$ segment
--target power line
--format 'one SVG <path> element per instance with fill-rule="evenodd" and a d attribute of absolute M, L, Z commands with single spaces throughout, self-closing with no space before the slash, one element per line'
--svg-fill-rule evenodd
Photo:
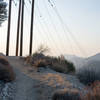
<path fill-rule="evenodd" d="M 41 26 L 46 28 L 44 28 L 45 30 L 44 31 L 46 36 L 47 34 L 47 39 L 51 41 L 54 46 L 55 50 L 56 50 L 56 48 L 58 53 L 59 49 L 56 44 L 55 39 L 53 38 L 54 37 L 50 38 L 51 36 L 52 35 L 48 36 L 48 33 L 47 33 L 49 29 L 48 28 L 47 24 L 41 23 L 41 20 L 40 22 Z M 38 6 L 37 5 L 38 12 L 40 15 L 41 17 L 40 11 Z M 45 25 L 46 25 L 46 26 L 45 27 Z M 54 45 L 54 44 L 55 44 L 56 45 Z M 57 50 L 57 48 L 58 48 L 58 49 Z M 56 52 L 55 51 L 55 53 L 56 53 Z"/>
<path fill-rule="evenodd" d="M 57 8 L 55 4 L 52 0 L 48 0 L 49 3 L 53 9 L 57 16 L 61 24 L 61 26 L 63 30 L 64 34 L 63 38 L 65 38 L 65 36 L 70 44 L 72 50 L 73 49 L 70 39 L 71 37 L 72 39 L 79 49 L 81 53 L 86 54 L 85 52 L 81 47 L 79 43 L 73 34 L 70 30 L 69 28 L 64 22 L 61 15 L 59 13 Z M 53 28 L 55 33 L 57 34 L 57 38 L 61 40 L 61 37 L 58 37 L 60 36 L 56 33 L 59 33 L 56 26 L 55 27 L 55 23 L 53 21 L 52 16 L 49 11 L 48 6 L 47 8 L 46 4 L 44 0 L 44 5 L 46 9 L 46 11 L 48 14 L 51 24 L 52 28 Z M 47 34 L 45 35 L 50 35 L 50 36 L 51 37 L 47 36 L 48 40 L 51 40 L 53 42 L 53 46 L 55 44 L 54 48 L 55 47 L 60 53 L 62 52 L 60 47 L 60 49 L 59 50 L 59 46 L 57 42 L 55 40 L 53 35 L 52 37 L 52 34 Z M 49 28 L 47 22 L 43 20 L 42 21 L 42 25 L 40 25 L 44 28 L 42 29 L 45 29 L 45 32 L 48 33 Z M 23 45 L 22 41 L 23 43 L 23 37 L 22 39 L 23 34 L 21 34 L 21 38 L 20 49 L 20 56 L 21 54 L 21 48 Z M 63 42 L 61 41 L 59 43 L 62 48 L 63 48 L 62 43 L 63 45 L 64 39 Z M 24 4 L 27 10 L 28 10 L 28 8 L 24 0 Z M 31 39 L 32 41 L 32 35 L 31 36 L 30 34 L 30 44 L 31 42 L 32 43 Z M 39 13 L 38 11 L 39 15 L 40 13 L 40 18 L 41 16 L 40 12 L 41 14 L 41 11 L 39 10 L 39 6 L 38 8 Z M 15 0 L 13 0 L 14 3 L 17 8 L 17 2 L 16 4 Z M 28 0 L 29 4 L 32 4 L 32 1 L 30 0 Z M 22 28 L 21 32 L 23 33 L 23 22 L 22 24 Z M 34 31 L 31 30 L 31 34 L 32 34 L 32 32 Z M 30 51 L 31 54 L 32 50 L 32 48 Z M 34 28 L 33 27 L 32 25 L 31 29 Z M 32 46 L 32 44 L 31 44 L 30 49 Z M 29 13 L 29 12 L 30 11 L 26 12 Z M 24 16 L 22 13 L 23 17 L 24 17 Z M 67 34 L 68 31 L 69 34 Z M 65 48 L 65 46 L 63 47 Z M 40 22 L 41 24 L 41 21 Z"/>
<path fill-rule="evenodd" d="M 81 53 L 85 55 L 86 55 L 86 53 L 81 47 L 79 43 L 76 39 L 72 32 L 70 30 L 68 26 L 63 22 L 62 18 L 59 13 L 57 9 L 56 5 L 53 5 L 50 0 L 49 1 L 49 2 L 51 6 L 54 10 L 56 14 L 57 15 L 59 20 L 61 23 L 61 25 L 64 31 L 66 33 L 66 30 L 67 28 L 67 31 L 71 37 L 72 37 L 74 41 L 77 45 L 80 50 Z M 65 30 L 65 26 L 66 28 Z M 66 34 L 65 34 L 65 35 L 66 35 Z"/>
<path fill-rule="evenodd" d="M 46 5 L 45 1 L 44 1 L 44 6 L 46 8 L 46 11 L 47 11 L 51 24 L 51 26 L 53 26 L 53 29 L 54 29 L 56 35 L 57 34 L 56 36 L 57 36 L 58 39 L 60 40 L 59 44 L 60 44 L 61 47 L 63 43 L 62 40 L 64 39 L 59 36 L 58 34 L 60 33 L 58 31 L 52 18 L 52 17 L 47 6 Z M 62 48 L 65 48 L 65 47 L 62 47 Z M 61 49 L 61 48 L 60 49 Z M 60 51 L 61 51 L 61 50 Z"/>
<path fill-rule="evenodd" d="M 59 33 L 57 29 L 56 28 L 55 24 L 49 11 L 48 10 L 48 9 L 45 2 L 44 3 L 45 7 L 48 13 L 51 23 L 54 28 L 53 28 L 55 31 L 55 33 Z M 71 48 L 71 50 L 73 50 L 72 45 L 68 36 L 67 37 L 67 38 L 69 41 Z M 59 36 L 57 34 L 57 37 L 61 40 L 64 40 Z M 61 41 L 60 42 L 63 44 L 63 42 Z M 51 2 L 49 0 L 47 1 Z M 63 48 L 65 48 L 64 46 Z M 53 7 L 53 4 L 52 5 Z M 64 31 L 64 33 L 65 33 L 65 32 Z M 63 36 L 63 38 L 64 38 L 64 37 Z M 64 42 L 65 44 L 65 41 Z M 60 43 L 60 45 L 61 45 L 61 44 Z"/>
<path fill-rule="evenodd" d="M 40 26 L 43 27 L 42 30 L 44 31 L 40 32 L 39 27 L 37 27 L 37 29 L 39 31 L 40 34 L 39 36 L 41 36 L 42 35 L 43 37 L 45 36 L 48 40 L 53 42 L 50 37 L 50 39 L 47 33 L 48 31 L 46 30 L 46 28 L 44 28 L 44 23 L 42 23 L 40 19 L 38 20 L 41 23 L 39 24 Z M 37 17 L 43 16 L 41 14 L 38 6 L 37 8 L 39 12 L 38 12 L 38 15 L 41 15 Z M 45 34 L 41 34 L 43 32 L 43 33 L 45 33 Z M 31 2 L 29 2 L 31 4 Z M 44 40 L 46 40 L 45 38 Z M 47 43 L 47 42 L 44 42 Z M 45 35 L 43 36 L 43 35 Z M 46 36 L 47 35 L 47 36 Z M 54 46 L 55 47 L 55 46 Z M 56 53 L 56 52 L 55 53 Z"/>
<path fill-rule="evenodd" d="M 55 31 L 55 33 L 58 33 L 55 24 L 53 23 L 53 21 L 50 20 L 51 21 L 51 25 L 53 25 Z M 51 19 L 52 17 L 51 16 L 50 13 L 49 13 L 48 8 L 45 6 L 46 7 L 47 13 L 48 13 L 49 17 Z M 61 41 L 61 38 L 57 34 L 57 37 L 60 38 Z M 70 44 L 71 47 L 72 49 L 72 45 Z M 45 2 L 44 2 L 45 3 Z M 30 4 L 31 4 L 31 3 Z M 39 11 L 40 12 L 40 11 Z M 47 26 L 46 27 L 47 27 Z M 47 28 L 48 29 L 48 28 Z M 69 39 L 68 39 L 69 40 Z M 61 46 L 62 46 L 62 45 Z M 61 51 L 60 52 L 61 52 Z"/>

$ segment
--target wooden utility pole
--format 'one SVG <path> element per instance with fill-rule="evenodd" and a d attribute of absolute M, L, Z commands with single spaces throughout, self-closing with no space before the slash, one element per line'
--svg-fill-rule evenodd
<path fill-rule="evenodd" d="M 24 0 L 22 0 L 22 6 L 21 19 L 21 29 L 20 42 L 20 56 L 22 56 L 23 52 L 23 30 L 24 18 Z"/>
<path fill-rule="evenodd" d="M 19 37 L 20 27 L 21 15 L 21 7 L 22 1 L 21 3 L 22 0 L 19 1 L 19 5 L 18 18 L 17 30 L 17 34 L 16 45 L 16 56 L 18 56 L 19 44 Z"/>
<path fill-rule="evenodd" d="M 7 38 L 6 51 L 6 56 L 9 56 L 9 47 L 10 37 L 10 33 L 11 21 L 11 12 L 12 4 L 12 0 L 9 0 L 9 8 L 8 21 L 8 27 L 7 34 Z"/>
<path fill-rule="evenodd" d="M 32 55 L 32 46 L 33 42 L 32 44 L 33 40 L 33 29 L 34 17 L 34 1 L 36 0 L 32 0 L 32 4 L 31 15 L 31 23 L 30 36 L 30 44 L 29 51 L 29 55 Z"/>

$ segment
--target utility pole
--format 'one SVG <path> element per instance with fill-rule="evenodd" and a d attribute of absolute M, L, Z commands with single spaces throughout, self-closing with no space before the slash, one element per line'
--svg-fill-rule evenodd
<path fill-rule="evenodd" d="M 20 42 L 20 56 L 22 56 L 23 52 L 23 30 L 24 18 L 24 0 L 22 0 L 22 7 L 21 20 L 21 29 Z"/>
<path fill-rule="evenodd" d="M 8 21 L 8 27 L 7 34 L 7 38 L 6 51 L 6 56 L 9 56 L 9 47 L 10 37 L 10 33 L 11 21 L 11 12 L 12 4 L 12 0 L 9 0 L 9 8 Z"/>
<path fill-rule="evenodd" d="M 19 1 L 19 5 L 18 18 L 17 30 L 17 34 L 16 45 L 16 56 L 18 56 L 19 44 L 19 37 L 20 27 L 21 15 L 21 7 L 22 1 L 21 3 L 22 0 Z"/>
<path fill-rule="evenodd" d="M 31 13 L 31 23 L 30 36 L 30 44 L 29 51 L 29 55 L 32 55 L 32 46 L 33 42 L 32 44 L 33 40 L 33 30 L 34 18 L 34 1 L 36 0 L 32 0 L 32 4 Z"/>

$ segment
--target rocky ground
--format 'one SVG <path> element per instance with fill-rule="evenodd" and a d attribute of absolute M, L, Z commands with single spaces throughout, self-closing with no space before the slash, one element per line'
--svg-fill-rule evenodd
<path fill-rule="evenodd" d="M 23 59 L 18 57 L 7 57 L 7 58 L 12 66 L 16 74 L 16 80 L 14 82 L 5 84 L 4 83 L 0 81 L 0 95 L 1 99 L 0 100 L 51 100 L 52 94 L 53 94 L 55 90 L 62 89 L 73 89 L 75 88 L 82 91 L 85 87 L 84 85 L 80 83 L 76 76 L 63 74 L 62 73 L 58 73 L 48 68 L 40 68 L 38 72 L 37 73 L 37 69 L 26 64 L 25 63 Z"/>
<path fill-rule="evenodd" d="M 11 94 L 13 94 L 15 89 L 15 85 L 12 85 L 15 83 L 11 82 L 13 83 L 7 83 L 5 84 L 4 82 L 0 81 L 0 100 L 13 100 L 14 95 Z"/>

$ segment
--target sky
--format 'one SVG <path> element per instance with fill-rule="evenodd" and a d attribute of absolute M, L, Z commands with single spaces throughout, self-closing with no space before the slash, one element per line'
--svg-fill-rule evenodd
<path fill-rule="evenodd" d="M 99 52 L 100 52 L 100 28 L 99 30 L 100 24 L 100 0 L 51 0 L 51 4 L 47 1 L 49 0 L 36 0 L 35 3 L 35 8 L 34 23 L 33 42 L 33 52 L 42 44 L 49 47 L 51 49 L 50 50 L 49 54 L 52 55 L 57 56 L 55 55 L 68 54 L 75 55 L 84 57 L 91 56 Z M 28 55 L 29 51 L 29 40 L 30 30 L 31 6 L 28 0 L 25 0 L 25 5 L 24 24 L 24 39 L 23 43 L 24 43 L 23 49 L 23 53 L 24 55 Z M 10 55 L 15 55 L 16 34 L 17 27 L 18 0 L 17 1 L 15 0 L 15 1 L 17 4 L 17 6 L 13 5 L 15 4 L 13 2 L 12 9 L 12 17 L 11 24 L 10 51 Z M 8 21 L 4 22 L 0 28 L 0 52 L 6 53 L 5 52 L 6 44 L 7 26 L 7 22 Z M 52 6 L 53 4 L 53 8 Z"/>

